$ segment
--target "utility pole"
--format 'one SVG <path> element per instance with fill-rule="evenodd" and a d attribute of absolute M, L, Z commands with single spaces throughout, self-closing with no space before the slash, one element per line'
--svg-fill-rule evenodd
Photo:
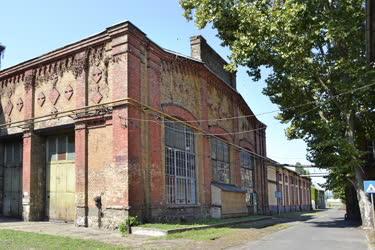
<path fill-rule="evenodd" d="M 3 46 L 0 42 L 0 70 L 1 68 L 1 59 L 3 58 L 5 49 L 7 47 Z"/>

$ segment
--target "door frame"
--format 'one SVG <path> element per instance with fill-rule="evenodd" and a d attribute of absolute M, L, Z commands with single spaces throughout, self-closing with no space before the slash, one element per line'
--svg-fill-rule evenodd
<path fill-rule="evenodd" d="M 22 218 L 23 208 L 22 204 L 23 188 L 23 141 L 19 139 L 15 139 L 13 140 L 8 140 L 3 142 L 2 163 L 1 162 L 3 176 L 2 191 L 2 202 L 1 206 L 2 216 L 14 218 Z M 19 201 L 18 210 L 16 214 L 12 214 L 12 208 L 10 208 L 10 214 L 6 216 L 4 211 L 5 205 L 5 188 L 6 190 L 5 171 L 7 165 L 11 169 L 19 169 Z M 8 156 L 7 151 L 10 144 L 12 148 L 12 160 L 11 164 L 6 164 L 9 163 L 7 158 Z M 14 145 L 19 144 L 19 149 L 18 162 L 14 161 L 15 155 L 15 149 Z M 11 189 L 13 188 L 13 184 L 11 181 Z M 14 176 L 12 174 L 12 182 Z"/>
<path fill-rule="evenodd" d="M 53 134 L 46 136 L 45 141 L 46 148 L 45 153 L 45 170 L 46 176 L 45 174 L 46 181 L 45 190 L 46 194 L 45 199 L 45 215 L 47 220 L 51 220 L 49 212 L 50 210 L 50 189 L 51 165 L 69 164 L 73 164 L 75 166 L 75 133 L 59 133 L 57 134 Z M 60 137 L 65 137 L 66 141 L 65 142 L 65 152 L 66 158 L 68 158 L 69 152 L 69 137 L 73 137 L 73 144 L 74 148 L 73 155 L 74 160 L 67 160 L 69 159 L 62 160 L 58 160 L 58 148 L 59 144 L 58 139 Z M 51 142 L 50 138 L 55 138 L 55 150 L 56 160 L 49 160 L 50 154 L 50 142 Z M 52 220 L 55 221 L 73 222 L 75 220 L 76 214 L 72 221 L 61 220 L 53 218 Z M 76 177 L 74 175 L 74 182 L 76 181 Z M 76 190 L 76 187 L 73 188 Z"/>

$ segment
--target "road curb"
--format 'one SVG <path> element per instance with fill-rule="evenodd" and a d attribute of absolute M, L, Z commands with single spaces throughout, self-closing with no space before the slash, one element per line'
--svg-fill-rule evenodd
<path fill-rule="evenodd" d="M 274 219 L 270 216 L 266 216 L 258 218 L 257 218 L 240 221 L 232 222 L 220 223 L 212 225 L 208 225 L 192 227 L 180 228 L 175 229 L 165 230 L 154 228 L 147 228 L 136 226 L 138 227 L 132 227 L 132 234 L 136 235 L 149 236 L 166 236 L 170 234 L 179 233 L 187 231 L 196 230 L 202 230 L 210 228 L 229 226 L 232 226 L 237 224 L 241 224 L 266 220 L 270 220 Z"/>

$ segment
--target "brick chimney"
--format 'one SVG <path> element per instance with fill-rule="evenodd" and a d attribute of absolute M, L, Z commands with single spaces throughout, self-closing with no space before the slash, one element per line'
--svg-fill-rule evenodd
<path fill-rule="evenodd" d="M 235 89 L 236 89 L 236 73 L 232 73 L 225 70 L 224 67 L 227 63 L 217 52 L 210 47 L 204 37 L 200 36 L 194 36 L 190 38 L 191 44 L 191 57 L 195 59 L 199 60 L 205 63 L 205 65 L 226 83 Z"/>

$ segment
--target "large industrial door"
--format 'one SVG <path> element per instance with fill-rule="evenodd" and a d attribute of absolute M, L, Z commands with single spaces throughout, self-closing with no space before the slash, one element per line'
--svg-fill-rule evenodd
<path fill-rule="evenodd" d="M 60 136 L 52 136 L 47 139 L 47 214 L 50 220 L 74 221 L 75 217 L 75 161 L 74 135 L 62 135 Z"/>
<path fill-rule="evenodd" d="M 7 216 L 16 217 L 22 217 L 22 143 L 18 142 L 13 142 L 11 143 L 6 143 L 4 150 L 4 183 L 3 206 L 3 215 Z"/>

